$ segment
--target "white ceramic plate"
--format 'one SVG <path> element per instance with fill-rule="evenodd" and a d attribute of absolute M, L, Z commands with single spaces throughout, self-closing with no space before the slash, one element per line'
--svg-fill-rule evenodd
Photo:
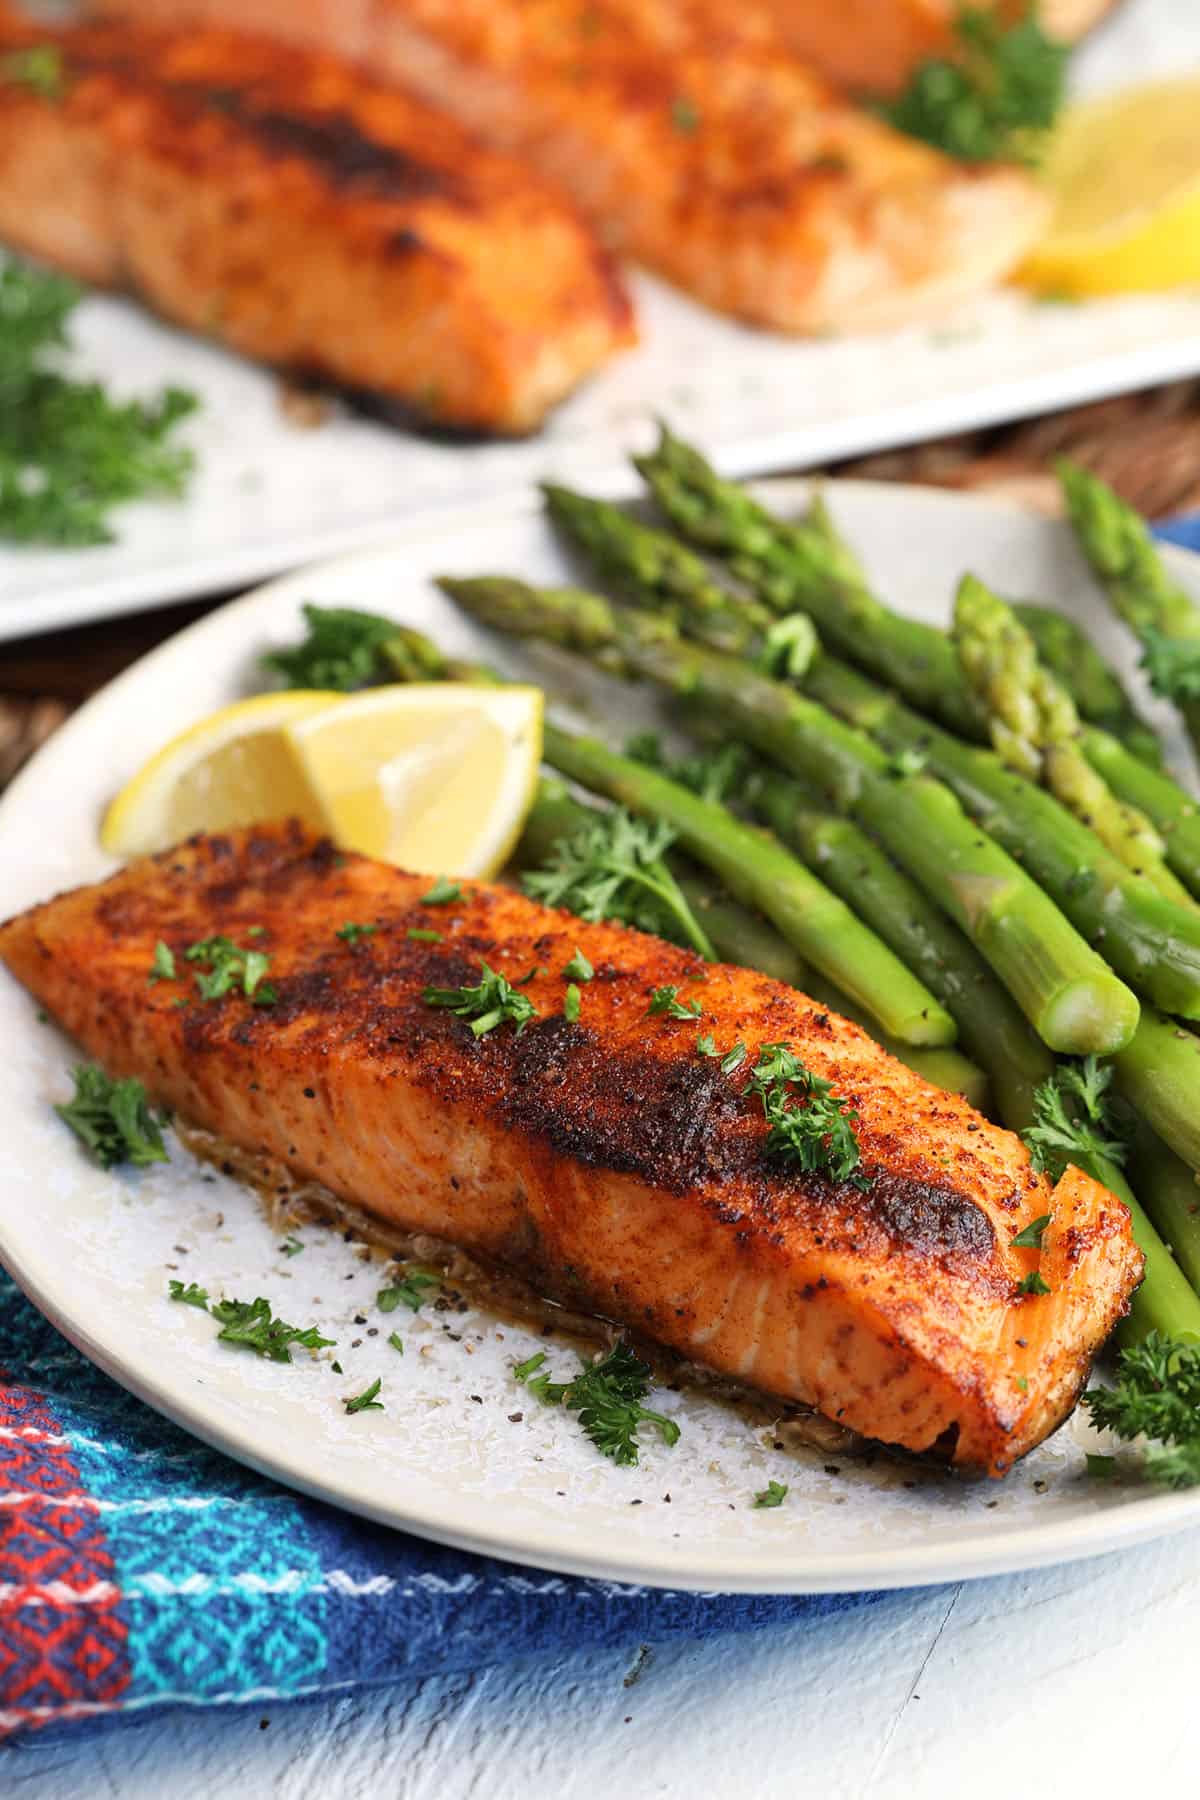
<path fill-rule="evenodd" d="M 246 584 L 300 563 L 386 541 L 407 518 L 520 495 L 543 473 L 621 487 L 625 453 L 648 444 L 653 416 L 667 415 L 679 431 L 716 450 L 722 467 L 736 475 L 816 465 L 872 449 L 1025 416 L 1200 371 L 1200 295 L 1176 294 L 1061 306 L 1040 305 L 1012 292 L 986 294 L 937 326 L 834 341 L 794 342 L 723 320 L 648 277 L 636 277 L 644 341 L 571 400 L 536 438 L 524 443 L 469 446 L 435 442 L 342 414 L 315 430 L 301 430 L 283 418 L 274 377 L 153 320 L 129 302 L 90 298 L 77 314 L 78 365 L 124 392 L 149 392 L 171 381 L 197 391 L 204 408 L 183 432 L 198 452 L 199 469 L 186 503 L 136 505 L 119 515 L 119 543 L 88 551 L 0 550 L 0 640 Z M 1192 0 L 1129 0 L 1079 58 L 1077 84 L 1091 90 L 1200 65 L 1200 15 Z"/>
<path fill-rule="evenodd" d="M 333 1231 L 305 1226 L 303 1254 L 283 1256 L 253 1194 L 194 1162 L 173 1142 L 170 1168 L 109 1175 L 90 1165 L 50 1107 L 70 1092 L 71 1045 L 37 1018 L 26 994 L 0 973 L 0 1038 L 7 1054 L 0 1092 L 0 1258 L 65 1335 L 135 1393 L 217 1447 L 295 1486 L 397 1527 L 538 1566 L 666 1585 L 772 1591 L 819 1591 L 931 1582 L 1083 1556 L 1200 1520 L 1200 1496 L 1152 1493 L 1132 1479 L 1097 1484 L 1084 1476 L 1085 1422 L 1076 1418 L 1002 1483 L 966 1483 L 887 1461 L 781 1453 L 729 1408 L 691 1394 L 659 1396 L 683 1427 L 674 1451 L 649 1441 L 637 1470 L 619 1470 L 597 1454 L 566 1415 L 532 1404 L 510 1369 L 542 1341 L 479 1312 L 378 1315 L 372 1304 L 380 1275 Z M 618 737 L 647 718 L 651 700 L 619 685 L 565 678 L 563 662 L 520 661 L 470 626 L 429 584 L 433 572 L 522 571 L 533 579 L 563 580 L 569 572 L 533 506 L 409 535 L 388 548 L 296 574 L 207 617 L 142 661 L 94 699 L 50 742 L 0 805 L 0 916 L 107 870 L 95 834 L 104 800 L 167 735 L 255 685 L 255 657 L 267 646 L 295 639 L 301 600 L 381 609 L 430 631 L 449 648 L 533 669 Z M 916 615 L 943 620 L 953 581 L 969 565 L 1009 592 L 1052 596 L 1095 625 L 1098 639 L 1128 666 L 1120 633 L 1103 618 L 1065 529 L 995 505 L 919 490 L 846 483 L 833 492 L 834 511 L 882 585 Z M 266 1293 L 283 1316 L 336 1338 L 344 1376 L 307 1357 L 281 1368 L 218 1346 L 211 1320 L 164 1297 L 172 1274 L 242 1298 Z M 340 1402 L 379 1375 L 387 1410 L 347 1417 Z M 773 1477 L 791 1488 L 779 1510 L 754 1510 L 751 1497 Z M 1200 595 L 1200 561 L 1173 552 L 1172 561 Z M 800 504 L 802 483 L 765 489 L 784 508 Z M 572 1367 L 570 1352 L 549 1344 L 551 1366 Z M 385 1341 L 398 1324 L 406 1347 L 399 1357 Z"/>

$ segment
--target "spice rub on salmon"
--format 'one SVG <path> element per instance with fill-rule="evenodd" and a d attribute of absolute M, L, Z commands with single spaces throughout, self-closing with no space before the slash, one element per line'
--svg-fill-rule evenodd
<path fill-rule="evenodd" d="M 634 335 L 631 306 L 612 260 L 568 200 L 532 170 L 476 141 L 445 112 L 338 59 L 220 30 L 145 30 L 117 22 L 54 32 L 8 10 L 0 0 L 0 239 L 93 284 L 131 291 L 168 318 L 256 358 L 373 395 L 435 425 L 508 434 L 534 429 L 549 409 Z"/>
<path fill-rule="evenodd" d="M 892 129 L 843 97 L 792 53 L 774 21 L 760 7 L 721 0 L 95 0 L 98 6 L 140 19 L 197 17 L 359 57 L 382 77 L 407 84 L 502 149 L 520 155 L 570 193 L 612 244 L 712 306 L 760 325 L 797 333 L 873 329 L 947 311 L 1013 269 L 1044 229 L 1049 204 L 1031 177 L 1013 167 L 964 167 Z"/>
<path fill-rule="evenodd" d="M 340 852 L 293 824 L 191 841 L 0 926 L 0 959 L 112 1075 L 140 1077 L 154 1100 L 239 1145 L 269 1154 L 382 1219 L 444 1238 L 516 1272 L 548 1296 L 627 1324 L 694 1360 L 784 1399 L 799 1400 L 868 1437 L 1001 1474 L 1062 1419 L 1142 1272 L 1125 1206 L 1074 1168 L 1052 1190 L 1017 1138 L 914 1075 L 850 1023 L 762 974 L 713 964 L 630 928 L 583 922 L 504 887 L 471 882 L 438 903 L 429 879 Z M 800 1170 L 770 1150 L 761 1102 L 744 1091 L 761 1046 L 784 1044 L 854 1110 L 860 1160 L 851 1178 Z M 267 1006 L 240 988 L 204 1000 L 186 949 L 217 934 L 266 955 Z M 484 1032 L 426 993 L 480 984 L 483 961 L 524 1000 Z M 576 950 L 594 971 L 579 987 L 578 1017 L 567 995 Z M 1040 1249 L 1014 1246 L 1013 1237 L 1049 1213 Z M 172 955 L 176 978 L 150 979 L 161 942 Z M 662 988 L 676 989 L 675 1004 L 650 1006 Z"/>

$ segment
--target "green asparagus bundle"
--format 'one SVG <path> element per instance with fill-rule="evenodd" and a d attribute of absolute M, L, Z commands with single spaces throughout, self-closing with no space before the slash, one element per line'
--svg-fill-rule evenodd
<path fill-rule="evenodd" d="M 1153 768 L 1161 768 L 1164 752 L 1152 727 L 1141 718 L 1122 683 L 1083 629 L 1067 616 L 1051 608 L 1030 602 L 1015 602 L 1012 608 L 1034 642 L 1040 662 L 1069 690 L 1081 718 L 1117 740 L 1137 759 Z"/>
<path fill-rule="evenodd" d="M 950 790 L 924 776 L 906 774 L 860 732 L 843 726 L 828 711 L 734 659 L 684 641 L 669 621 L 612 605 L 600 596 L 574 589 L 540 590 L 503 577 L 442 581 L 445 591 L 483 622 L 512 635 L 542 639 L 589 655 L 611 671 L 654 680 L 669 693 L 725 709 L 732 728 L 760 751 L 801 776 L 879 836 L 900 863 L 971 937 L 1047 1044 L 1066 1053 L 1109 1052 L 1130 1040 L 1139 1014 L 1136 1000 L 1017 863 L 968 821 Z"/>
<path fill-rule="evenodd" d="M 1124 865 L 1144 877 L 1166 897 L 1188 906 L 1191 896 L 1166 865 L 1164 843 L 1147 817 L 1119 800 L 1080 748 L 1080 719 L 1070 694 L 1040 663 L 1035 644 L 1009 606 L 976 577 L 967 574 L 960 584 L 955 602 L 954 639 L 965 677 L 987 712 L 992 745 L 1002 761 L 1030 779 L 1042 782 Z"/>
<path fill-rule="evenodd" d="M 1167 862 L 1195 897 L 1200 898 L 1200 811 L 1195 800 L 1168 775 L 1132 754 L 1122 741 L 1097 728 L 1089 727 L 1082 732 L 1080 741 L 1086 757 L 1116 795 L 1151 820 L 1164 842 Z"/>
<path fill-rule="evenodd" d="M 1139 637 L 1143 647 L 1143 666 L 1155 691 L 1179 705 L 1193 741 L 1200 747 L 1200 608 L 1171 576 L 1141 516 L 1100 479 L 1079 466 L 1063 461 L 1057 469 L 1076 539 L 1118 613 Z"/>

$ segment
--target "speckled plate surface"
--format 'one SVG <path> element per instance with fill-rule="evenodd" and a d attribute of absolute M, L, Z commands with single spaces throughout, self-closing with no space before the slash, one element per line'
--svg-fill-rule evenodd
<path fill-rule="evenodd" d="M 1200 1521 L 1200 1496 L 1151 1493 L 1129 1473 L 1100 1484 L 1085 1477 L 1086 1423 L 1077 1417 L 1002 1483 L 964 1482 L 887 1460 L 774 1449 L 772 1433 L 709 1396 L 664 1392 L 654 1400 L 682 1426 L 675 1450 L 648 1440 L 639 1469 L 622 1471 L 600 1457 L 567 1415 L 538 1407 L 512 1379 L 512 1364 L 542 1346 L 553 1369 L 573 1367 L 572 1351 L 480 1310 L 379 1314 L 373 1305 L 381 1270 L 329 1227 L 301 1227 L 302 1253 L 286 1256 L 252 1192 L 195 1161 L 172 1138 L 170 1167 L 135 1173 L 96 1170 L 50 1109 L 70 1092 L 71 1044 L 38 1019 L 26 993 L 0 974 L 0 1029 L 7 1065 L 0 1095 L 0 1258 L 64 1334 L 132 1391 L 220 1449 L 299 1488 L 396 1527 L 543 1567 L 659 1584 L 728 1590 L 817 1591 L 925 1583 L 1084 1556 Z M 563 579 L 570 573 L 532 506 L 409 534 L 388 548 L 296 574 L 211 615 L 156 651 L 97 696 L 45 748 L 0 804 L 0 916 L 107 871 L 95 834 L 105 800 L 165 737 L 253 686 L 256 654 L 295 637 L 302 600 L 384 609 L 431 632 L 448 646 L 529 670 L 565 703 L 619 735 L 647 719 L 652 702 L 630 689 L 577 678 L 560 660 L 516 659 L 477 632 L 429 584 L 434 571 L 521 570 L 534 579 Z M 846 483 L 832 491 L 834 511 L 882 585 L 917 615 L 944 620 L 953 581 L 970 565 L 1007 592 L 1052 597 L 1089 621 L 1107 650 L 1130 667 L 1127 645 L 1101 611 L 1065 529 L 999 506 L 920 490 Z M 337 1350 L 277 1367 L 219 1345 L 210 1319 L 165 1297 L 171 1275 L 243 1298 L 265 1293 L 284 1317 L 337 1339 Z M 341 1402 L 379 1376 L 386 1409 L 347 1416 Z M 754 1510 L 751 1498 L 773 1477 L 791 1489 L 780 1509 Z M 803 484 L 778 483 L 765 490 L 784 509 L 801 503 Z M 1172 552 L 1172 560 L 1200 594 L 1200 561 Z M 403 1355 L 386 1343 L 399 1325 Z"/>

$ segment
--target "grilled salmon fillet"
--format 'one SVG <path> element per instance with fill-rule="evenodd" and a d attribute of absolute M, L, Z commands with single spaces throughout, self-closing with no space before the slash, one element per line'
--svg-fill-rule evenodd
<path fill-rule="evenodd" d="M 502 887 L 474 884 L 453 904 L 423 905 L 430 880 L 335 850 L 294 823 L 190 842 L 41 906 L 0 928 L 0 959 L 110 1073 L 141 1078 L 155 1101 L 406 1229 L 429 1232 L 515 1271 L 549 1296 L 633 1326 L 686 1356 L 780 1397 L 806 1402 L 859 1433 L 919 1452 L 935 1445 L 961 1465 L 1002 1473 L 1062 1419 L 1142 1272 L 1125 1206 L 1074 1168 L 1052 1190 L 1017 1139 L 896 1062 L 855 1026 L 759 973 L 713 965 L 631 928 L 583 922 Z M 785 1042 L 858 1111 L 862 1185 L 781 1165 L 767 1150 L 761 1106 L 743 1091 L 760 1044 Z M 275 1004 L 198 999 L 184 949 L 217 933 L 268 952 Z M 539 1017 L 520 1032 L 508 1021 L 476 1039 L 467 1021 L 426 1003 L 423 990 L 477 984 L 481 960 L 523 987 Z M 565 966 L 578 947 L 594 966 L 577 1023 L 564 1018 Z M 701 1020 L 648 1014 L 651 991 L 668 984 L 702 1005 Z M 747 1064 L 730 1072 L 696 1048 L 703 1029 L 723 1054 L 744 1042 Z M 176 954 L 179 980 L 148 982 L 158 940 Z M 1042 1252 L 1012 1247 L 1014 1234 L 1049 1213 Z M 336 935 L 347 920 L 377 927 L 351 946 Z M 1019 1281 L 1037 1267 L 1051 1292 L 1021 1295 Z"/>
<path fill-rule="evenodd" d="M 894 132 L 845 101 L 789 52 L 765 13 L 713 0 L 235 0 L 102 0 L 138 18 L 194 16 L 244 23 L 294 41 L 333 47 L 410 86 L 568 188 L 610 242 L 717 308 L 762 325 L 798 332 L 872 328 L 938 312 L 1008 272 L 1029 248 L 1044 224 L 1047 204 L 1027 175 L 1010 169 L 969 170 Z"/>
<path fill-rule="evenodd" d="M 448 116 L 334 58 L 218 30 L 153 32 L 113 22 L 53 34 L 19 19 L 0 2 L 0 238 L 91 283 L 133 291 L 167 317 L 252 356 L 377 394 L 436 424 L 522 434 L 633 334 L 631 309 L 612 261 L 566 198 L 531 170 L 475 141 Z M 62 72 L 45 78 L 47 46 Z"/>
<path fill-rule="evenodd" d="M 791 47 L 831 79 L 858 93 L 891 94 L 903 87 L 920 61 L 954 56 L 957 45 L 955 23 L 962 0 L 840 0 L 833 6 L 826 0 L 755 0 L 774 21 Z M 1076 41 L 1111 11 L 1115 0 L 1043 0 L 1037 10 L 1039 23 L 1050 36 L 1064 42 Z M 1029 12 L 1028 0 L 993 0 L 992 7 L 1006 24 L 1016 24 Z"/>

